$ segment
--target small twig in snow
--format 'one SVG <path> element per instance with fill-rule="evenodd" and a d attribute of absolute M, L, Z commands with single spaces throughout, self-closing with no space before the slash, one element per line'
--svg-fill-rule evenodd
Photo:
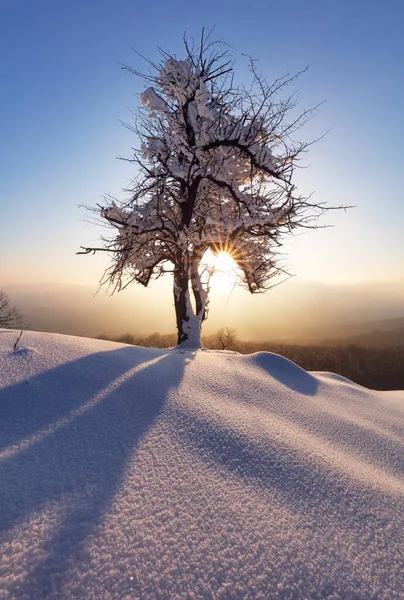
<path fill-rule="evenodd" d="M 23 333 L 23 330 L 21 330 L 17 339 L 14 345 L 13 350 L 14 351 L 16 351 L 17 347 Z"/>

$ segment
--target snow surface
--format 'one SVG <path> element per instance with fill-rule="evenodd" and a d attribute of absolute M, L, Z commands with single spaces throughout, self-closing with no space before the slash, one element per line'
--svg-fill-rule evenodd
<path fill-rule="evenodd" d="M 240 599 L 387 599 L 404 597 L 404 452 L 404 392 L 372 392 L 336 375 L 306 372 L 278 355 L 263 353 L 245 356 L 230 352 L 157 350 L 67 336 L 24 332 L 18 351 L 12 349 L 18 332 L 0 329 L 0 506 L 1 528 L 0 598 L 5 599 Z"/>

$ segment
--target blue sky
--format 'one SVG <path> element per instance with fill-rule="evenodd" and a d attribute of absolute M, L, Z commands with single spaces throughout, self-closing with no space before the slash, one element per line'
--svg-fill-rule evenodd
<path fill-rule="evenodd" d="M 100 231 L 85 222 L 85 212 L 77 207 L 81 204 L 95 205 L 106 192 L 118 196 L 132 175 L 130 165 L 114 159 L 117 155 L 130 156 L 135 140 L 118 122 L 132 119 L 128 107 L 135 104 L 143 83 L 119 69 L 122 62 L 141 69 L 143 65 L 131 47 L 154 59 L 157 46 L 181 54 L 183 32 L 198 36 L 202 27 L 216 26 L 216 35 L 232 45 L 239 79 L 248 74 L 244 52 L 260 59 L 260 70 L 270 80 L 288 71 L 293 73 L 309 65 L 309 70 L 297 83 L 302 110 L 325 100 L 318 116 L 303 133 L 308 140 L 331 128 L 327 137 L 312 148 L 307 158 L 308 169 L 298 178 L 303 192 L 316 191 L 318 200 L 338 204 L 353 204 L 357 207 L 347 213 L 333 213 L 326 220 L 336 227 L 308 233 L 285 245 L 291 271 L 304 280 L 338 282 L 397 279 L 403 276 L 404 244 L 402 237 L 404 217 L 401 176 L 403 169 L 404 81 L 402 67 L 404 55 L 404 5 L 399 1 L 375 2 L 371 0 L 269 1 L 140 2 L 133 1 L 73 0 L 0 0 L 0 173 L 0 283 L 55 281 L 96 284 L 106 264 L 104 258 L 75 256 L 78 246 L 95 242 Z"/>

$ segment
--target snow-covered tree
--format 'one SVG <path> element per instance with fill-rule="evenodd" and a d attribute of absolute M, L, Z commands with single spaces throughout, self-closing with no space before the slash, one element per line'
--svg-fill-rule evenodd
<path fill-rule="evenodd" d="M 132 160 L 136 165 L 136 175 L 129 199 L 123 203 L 108 197 L 106 206 L 100 208 L 101 217 L 116 233 L 99 248 L 83 247 L 82 253 L 106 251 L 112 255 L 112 264 L 103 277 L 119 291 L 133 281 L 147 286 L 151 280 L 169 272 L 173 273 L 174 302 L 179 346 L 200 347 L 201 324 L 207 316 L 209 284 L 209 274 L 202 268 L 205 252 L 210 249 L 215 255 L 224 250 L 238 264 L 241 282 L 252 293 L 260 292 L 271 286 L 271 280 L 282 271 L 277 252 L 285 234 L 301 227 L 311 227 L 313 219 L 327 208 L 297 194 L 293 178 L 298 159 L 310 144 L 294 141 L 294 134 L 312 114 L 310 110 L 297 115 L 294 95 L 282 100 L 280 96 L 295 77 L 286 76 L 269 85 L 257 72 L 254 61 L 250 61 L 251 81 L 249 85 L 234 85 L 233 64 L 222 45 L 205 40 L 203 34 L 199 46 L 190 46 L 185 40 L 185 58 L 181 59 L 162 51 L 160 64 L 150 63 L 150 74 L 127 69 L 146 80 L 146 88 L 141 94 L 134 131 L 141 143 Z"/>
<path fill-rule="evenodd" d="M 0 328 L 12 329 L 20 327 L 22 323 L 22 317 L 20 313 L 17 308 L 12 305 L 6 293 L 0 290 Z"/>

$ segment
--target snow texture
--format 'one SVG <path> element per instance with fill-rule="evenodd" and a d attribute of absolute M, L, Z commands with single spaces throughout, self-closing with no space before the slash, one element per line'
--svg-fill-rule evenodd
<path fill-rule="evenodd" d="M 24 332 L 18 350 L 12 351 L 17 331 L 0 330 L 0 501 L 1 531 L 0 595 L 2 599 L 189 599 L 396 599 L 404 597 L 404 452 L 404 392 L 374 392 L 329 373 L 308 373 L 282 357 L 267 352 L 246 356 L 228 352 L 148 349 L 74 337 Z"/>

